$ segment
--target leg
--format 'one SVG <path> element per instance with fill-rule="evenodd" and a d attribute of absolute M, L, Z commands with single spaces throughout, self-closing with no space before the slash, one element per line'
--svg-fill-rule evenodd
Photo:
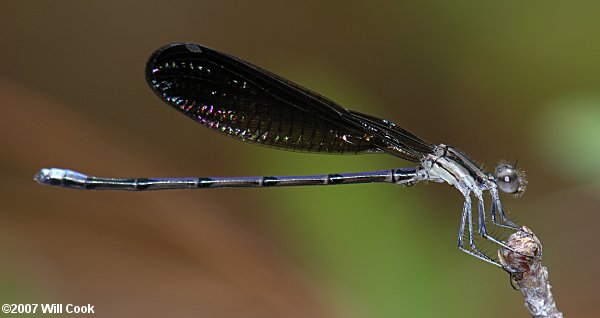
<path fill-rule="evenodd" d="M 515 230 L 521 230 L 521 228 L 517 225 L 508 219 L 503 210 L 501 202 L 499 197 L 498 190 L 493 187 L 490 192 L 492 198 L 491 215 L 491 219 L 493 224 L 498 226 L 507 228 Z M 497 222 L 496 217 L 496 209 L 497 209 L 502 219 L 502 223 Z"/>
<path fill-rule="evenodd" d="M 461 223 L 459 229 L 458 242 L 458 246 L 460 250 L 475 257 L 492 264 L 497 266 L 503 268 L 503 266 L 478 250 L 475 245 L 473 236 L 471 204 L 470 193 L 466 193 L 465 196 L 465 201 L 463 207 L 461 218 Z M 463 242 L 464 238 L 465 223 L 467 222 L 468 218 L 468 227 L 469 243 L 470 249 L 465 247 Z"/>
<path fill-rule="evenodd" d="M 503 241 L 492 236 L 488 235 L 486 226 L 485 217 L 485 210 L 483 196 L 481 195 L 476 195 L 478 202 L 478 224 L 479 226 L 478 231 L 479 235 L 486 239 L 491 241 L 511 251 L 516 252 L 513 248 L 509 247 L 506 242 Z M 492 219 L 495 218 L 493 209 L 492 211 Z M 496 224 L 502 226 L 504 225 Z M 494 203 L 491 204 L 494 206 Z"/>
<path fill-rule="evenodd" d="M 526 257 L 535 257 L 531 255 L 524 254 L 515 250 L 502 240 L 496 238 L 487 234 L 487 230 L 485 224 L 485 214 L 483 197 L 478 195 L 479 225 L 479 234 L 483 237 L 501 246 L 506 249 Z M 504 217 L 503 220 L 506 223 L 500 224 L 495 222 L 495 208 L 496 204 L 492 195 L 492 210 L 491 214 L 492 218 L 492 222 L 496 225 L 507 228 L 511 229 L 515 229 L 521 232 L 521 229 Z M 514 273 L 514 271 L 510 269 L 505 268 L 506 271 L 510 273 Z M 509 225 L 512 224 L 512 226 Z"/>

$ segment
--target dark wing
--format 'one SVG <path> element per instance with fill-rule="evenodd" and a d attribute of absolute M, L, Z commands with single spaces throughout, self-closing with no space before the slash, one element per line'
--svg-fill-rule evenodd
<path fill-rule="evenodd" d="M 151 88 L 164 101 L 200 124 L 241 140 L 279 149 L 320 153 L 359 153 L 386 152 L 411 161 L 419 161 L 424 153 L 431 153 L 432 146 L 405 130 L 379 118 L 347 110 L 332 101 L 309 90 L 244 61 L 196 44 L 172 44 L 159 49 L 150 56 L 146 69 L 146 78 Z"/>
<path fill-rule="evenodd" d="M 426 142 L 409 131 L 398 126 L 393 122 L 370 115 L 351 110 L 347 110 L 349 116 L 344 116 L 350 121 L 356 123 L 377 137 L 374 141 L 382 151 L 406 159 L 405 156 L 410 156 L 421 159 L 424 154 L 434 153 L 434 145 Z"/>

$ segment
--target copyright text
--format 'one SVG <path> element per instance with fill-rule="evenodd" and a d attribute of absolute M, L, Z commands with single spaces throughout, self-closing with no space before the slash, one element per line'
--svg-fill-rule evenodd
<path fill-rule="evenodd" d="M 87 304 L 86 305 L 64 304 L 2 304 L 2 313 L 9 314 L 33 314 L 37 313 L 48 314 L 60 314 L 64 313 L 77 314 L 95 314 L 95 305 Z"/>

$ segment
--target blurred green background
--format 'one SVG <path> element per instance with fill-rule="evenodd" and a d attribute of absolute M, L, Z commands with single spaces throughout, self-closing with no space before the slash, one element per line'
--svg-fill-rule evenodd
<path fill-rule="evenodd" d="M 147 57 L 157 48 L 171 42 L 195 42 L 238 56 L 319 92 L 348 108 L 387 118 L 433 143 L 456 145 L 490 170 L 502 159 L 518 162 L 528 175 L 529 187 L 523 198 L 502 197 L 511 217 L 533 229 L 541 240 L 557 304 L 570 317 L 598 317 L 600 191 L 600 3 L 592 1 L 557 4 L 527 2 L 433 1 L 424 2 L 376 1 L 361 4 L 315 1 L 290 2 L 238 1 L 38 1 L 4 2 L 0 14 L 0 127 L 1 131 L 0 184 L 0 303 L 70 303 L 95 305 L 97 317 L 528 317 L 520 293 L 511 288 L 506 274 L 457 250 L 456 237 L 462 201 L 460 193 L 444 184 L 421 184 L 408 189 L 390 185 L 360 185 L 316 188 L 246 189 L 140 193 L 82 192 L 38 186 L 31 177 L 41 167 L 67 167 L 100 176 L 188 176 L 310 174 L 375 170 L 412 165 L 388 156 L 324 156 L 283 152 L 245 144 L 213 133 L 169 109 L 147 88 L 143 72 Z"/>

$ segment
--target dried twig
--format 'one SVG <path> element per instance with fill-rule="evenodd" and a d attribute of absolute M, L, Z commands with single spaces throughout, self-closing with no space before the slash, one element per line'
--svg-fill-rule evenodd
<path fill-rule="evenodd" d="M 549 282 L 547 269 L 541 265 L 542 253 L 542 247 L 540 242 L 530 229 L 524 226 L 521 231 L 511 234 L 508 240 L 508 245 L 516 251 L 516 252 L 503 248 L 498 251 L 499 258 L 502 265 L 515 271 L 511 276 L 511 280 L 514 286 L 523 292 L 525 299 L 525 305 L 528 309 L 533 317 L 540 318 L 544 317 L 553 318 L 563 318 L 562 313 L 558 311 L 550 289 L 551 287 Z M 533 257 L 525 256 L 527 255 L 533 255 Z"/>

